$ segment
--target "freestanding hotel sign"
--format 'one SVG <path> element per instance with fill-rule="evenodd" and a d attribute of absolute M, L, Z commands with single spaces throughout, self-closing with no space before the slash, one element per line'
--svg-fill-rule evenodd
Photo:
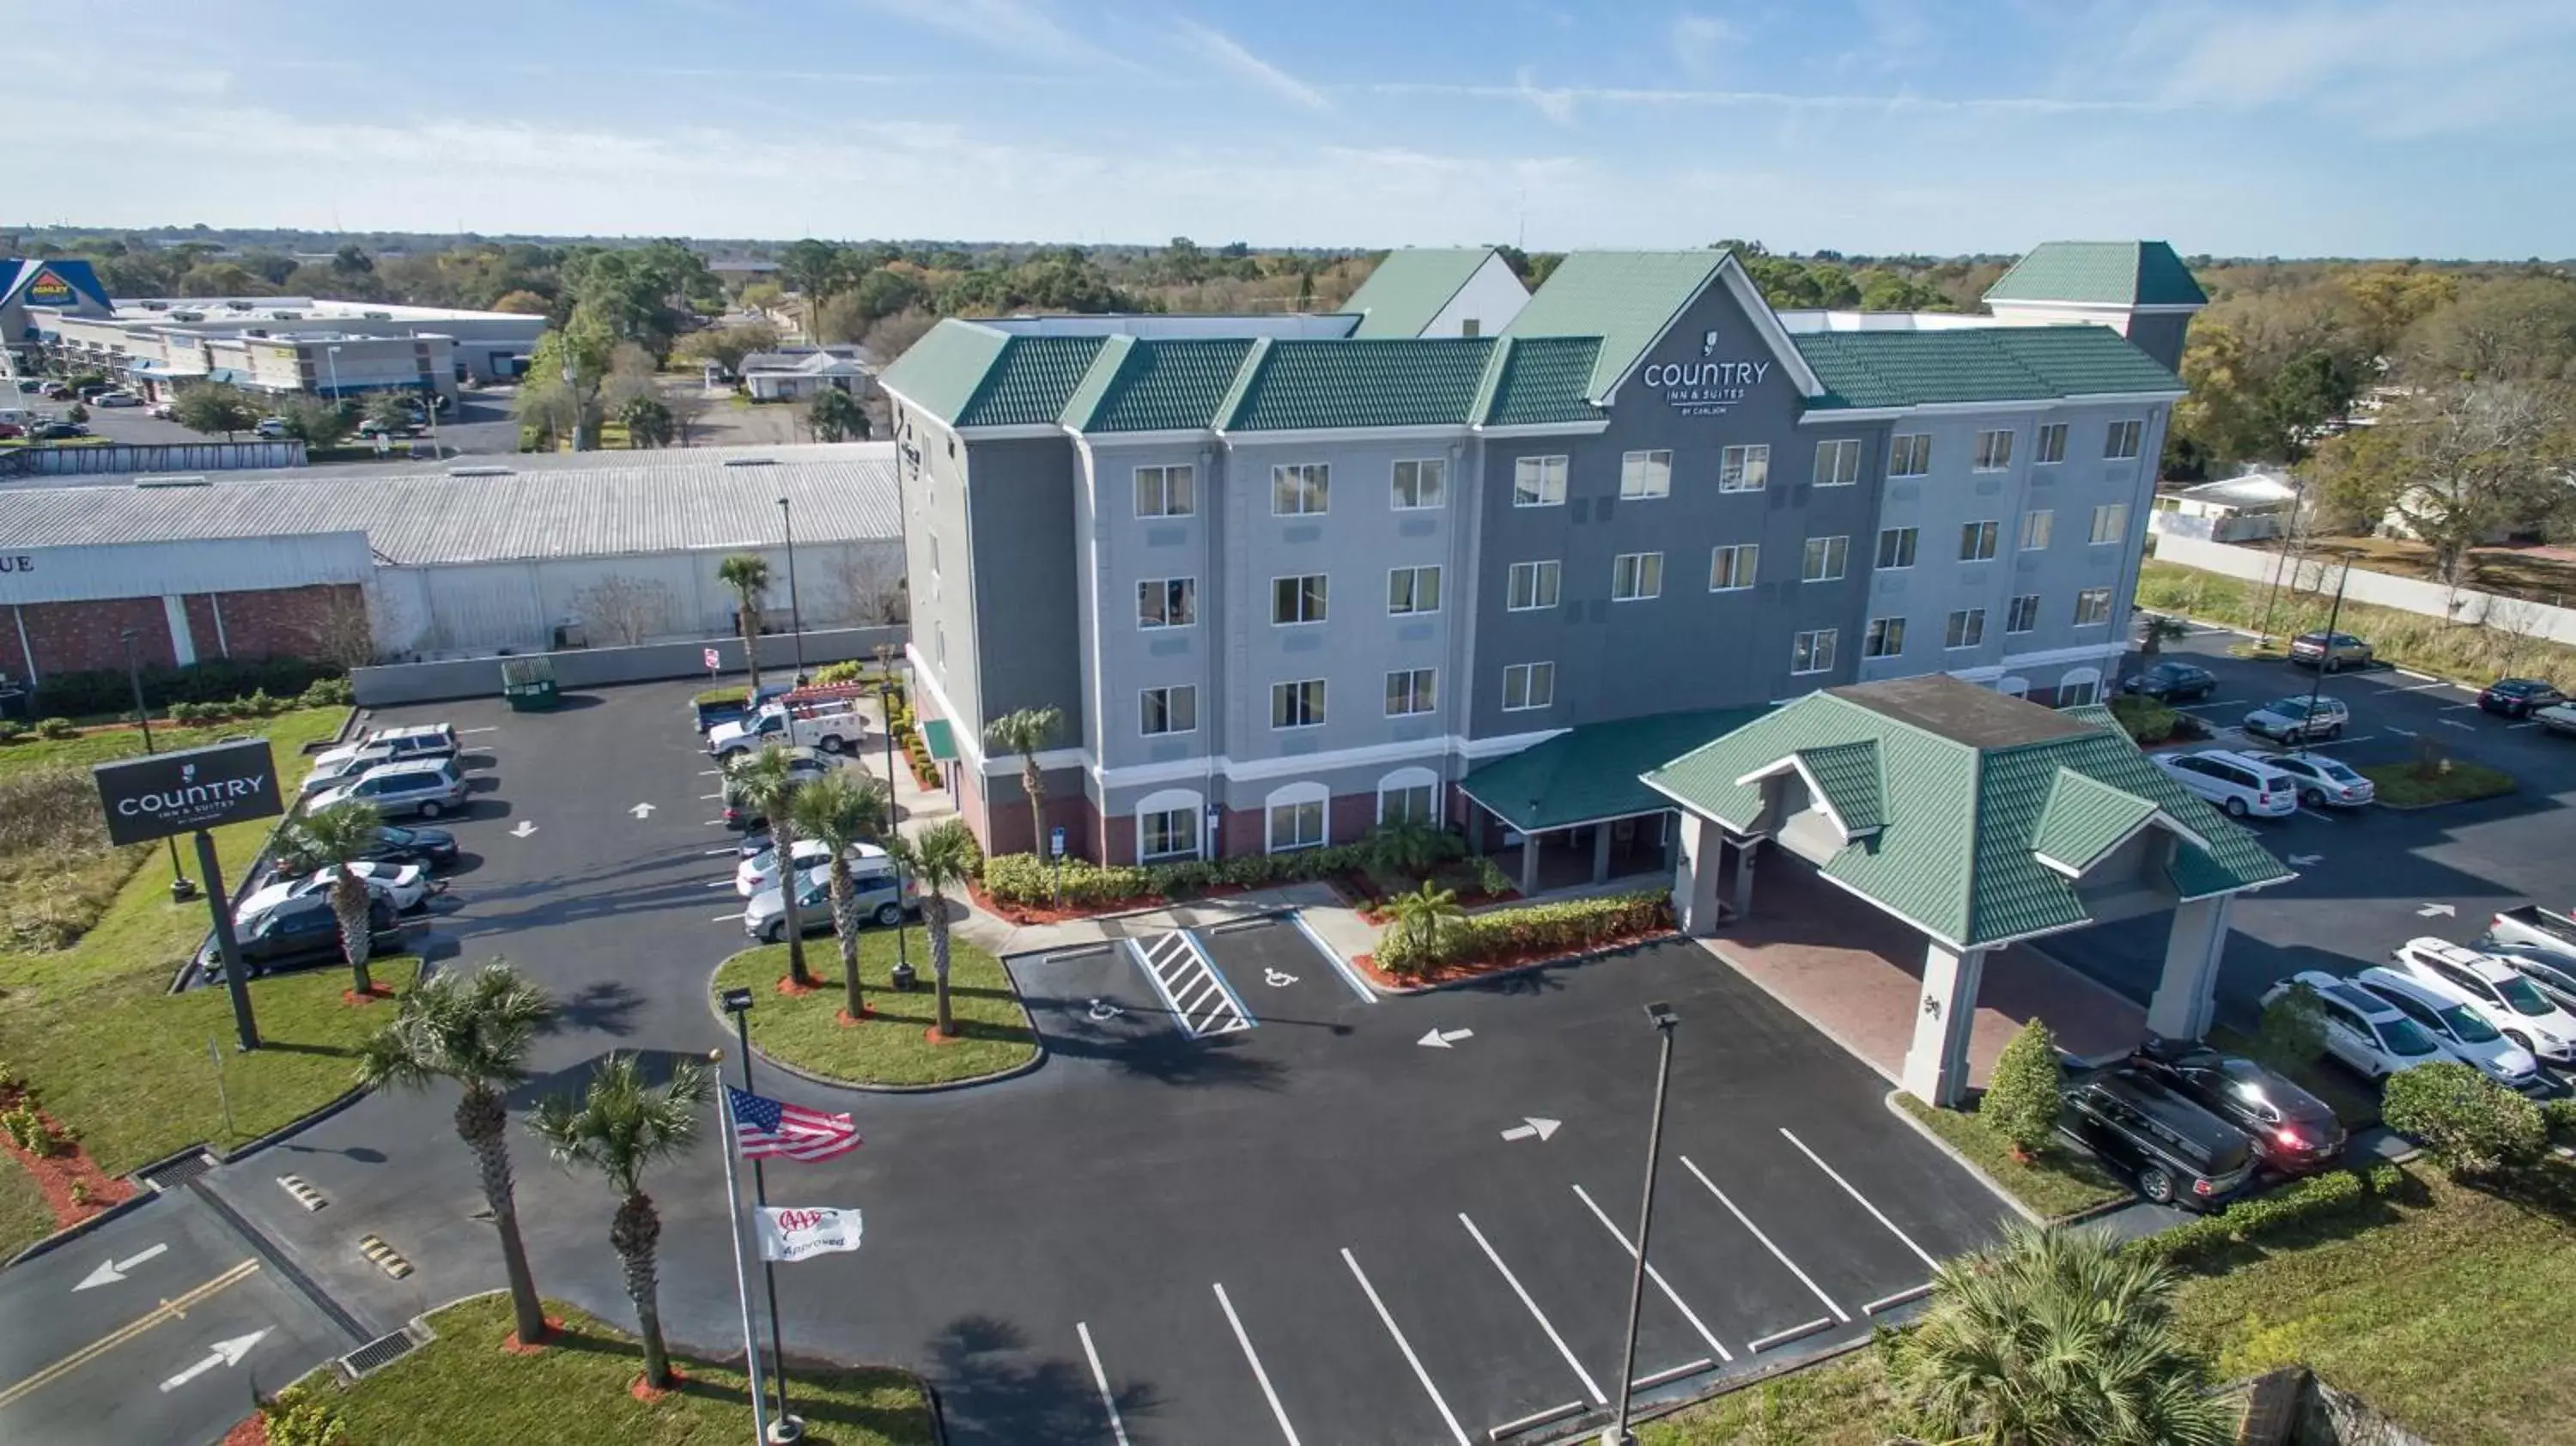
<path fill-rule="evenodd" d="M 1640 380 L 1647 388 L 1661 392 L 1668 404 L 1684 416 L 1720 416 L 1745 399 L 1766 379 L 1771 361 L 1711 359 L 1719 343 L 1719 334 L 1712 330 L 1704 336 L 1702 361 L 1650 364 L 1641 369 Z"/>
<path fill-rule="evenodd" d="M 215 939 L 242 1050 L 258 1049 L 260 1043 L 226 889 L 210 829 L 226 823 L 277 816 L 284 812 L 271 747 L 265 739 L 251 739 L 93 766 L 109 837 L 118 846 L 146 842 L 193 831 Z"/>

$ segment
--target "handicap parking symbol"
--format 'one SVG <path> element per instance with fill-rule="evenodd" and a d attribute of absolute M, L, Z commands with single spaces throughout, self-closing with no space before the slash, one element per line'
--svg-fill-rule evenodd
<path fill-rule="evenodd" d="M 1118 1018 L 1123 1012 L 1120 1006 L 1108 1000 L 1094 997 L 1088 1001 L 1087 1015 L 1092 1022 L 1106 1022 Z"/>
<path fill-rule="evenodd" d="M 1285 988 L 1298 982 L 1298 976 L 1274 967 L 1266 967 L 1264 974 L 1266 985 L 1275 988 Z"/>

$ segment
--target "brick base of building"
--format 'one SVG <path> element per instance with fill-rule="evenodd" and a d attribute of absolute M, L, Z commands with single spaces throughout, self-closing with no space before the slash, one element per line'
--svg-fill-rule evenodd
<path fill-rule="evenodd" d="M 362 588 L 346 584 L 318 584 L 294 588 L 185 595 L 180 600 L 188 649 L 195 661 L 289 657 L 321 659 L 366 633 L 367 616 Z M 176 666 L 183 660 L 179 636 L 163 596 L 9 605 L 0 621 L 0 673 L 39 680 L 53 673 L 125 668 L 124 632 L 136 633 L 136 660 L 144 666 Z"/>

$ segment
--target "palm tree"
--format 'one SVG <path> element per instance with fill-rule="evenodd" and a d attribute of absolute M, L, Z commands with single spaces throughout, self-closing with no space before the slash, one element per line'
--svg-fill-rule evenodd
<path fill-rule="evenodd" d="M 961 819 L 950 817 L 909 839 L 897 833 L 888 839 L 888 848 L 899 864 L 929 896 L 923 909 L 931 950 L 935 982 L 935 1028 L 941 1036 L 953 1037 L 957 1032 L 952 1011 L 950 989 L 951 946 L 945 902 L 949 886 L 961 887 L 975 874 L 978 852 L 972 833 Z"/>
<path fill-rule="evenodd" d="M 332 870 L 335 876 L 327 894 L 339 929 L 344 955 L 352 971 L 352 990 L 361 1001 L 374 992 L 368 964 L 372 937 L 373 898 L 365 882 L 351 868 L 379 844 L 382 818 L 373 804 L 351 799 L 310 813 L 286 826 L 283 850 L 308 865 Z"/>
<path fill-rule="evenodd" d="M 845 1012 L 852 1021 L 864 1016 L 865 1007 L 858 967 L 860 917 L 849 859 L 857 844 L 882 837 L 887 829 L 888 811 L 886 791 L 872 779 L 862 781 L 839 769 L 797 790 L 790 808 L 796 831 L 830 848 L 830 891 L 845 994 Z"/>
<path fill-rule="evenodd" d="M 779 886 L 782 892 L 782 926 L 789 950 L 790 979 L 802 989 L 815 984 L 807 969 L 798 904 L 797 872 L 793 864 L 797 828 L 792 806 L 803 782 L 791 766 L 791 754 L 774 742 L 735 762 L 728 768 L 728 778 L 745 803 L 768 820 Z"/>
<path fill-rule="evenodd" d="M 2123 1251 L 2101 1230 L 2014 1227 L 1997 1248 L 1949 1262 L 1937 1272 L 1929 1309 L 1918 1328 L 1897 1339 L 1889 1352 L 1889 1379 L 1897 1398 L 1926 1439 L 2031 1446 L 2217 1446 L 2234 1440 L 2234 1413 L 2207 1392 L 2207 1365 L 2176 1333 L 2169 1314 L 2174 1278 L 2163 1264 L 2140 1252 Z"/>
<path fill-rule="evenodd" d="M 2189 636 L 2189 626 L 2177 617 L 2161 614 L 2148 614 L 2141 628 L 2139 652 L 2143 655 L 2159 655 L 2165 642 L 2183 640 Z"/>
<path fill-rule="evenodd" d="M 1032 811 L 1032 855 L 1044 857 L 1046 837 L 1043 815 L 1044 785 L 1037 755 L 1048 747 L 1062 723 L 1061 711 L 1051 706 L 1019 710 L 992 721 L 986 728 L 986 745 L 997 753 L 1018 755 L 1021 760 L 1021 780 Z"/>
<path fill-rule="evenodd" d="M 735 594 L 737 601 L 737 627 L 744 641 L 748 682 L 747 697 L 756 697 L 759 685 L 759 668 L 757 652 L 762 601 L 770 580 L 769 563 L 757 554 L 740 553 L 725 557 L 717 569 L 720 582 Z"/>
<path fill-rule="evenodd" d="M 453 1079 L 463 1088 L 454 1116 L 455 1130 L 475 1156 L 483 1194 L 500 1238 L 520 1342 L 533 1345 L 548 1332 L 517 1224 L 512 1171 L 504 1135 L 506 1092 L 530 1078 L 525 1062 L 533 1036 L 554 1018 L 557 1006 L 550 996 L 497 957 L 472 974 L 443 973 L 404 994 L 395 1019 L 361 1043 L 357 1073 L 361 1085 L 424 1088 L 434 1079 Z"/>
<path fill-rule="evenodd" d="M 597 1067 L 582 1098 L 554 1095 L 541 1103 L 528 1123 L 559 1164 L 587 1166 L 605 1177 L 620 1201 L 611 1221 L 610 1241 L 622 1264 L 627 1292 L 636 1309 L 644 1351 L 644 1381 L 654 1389 L 669 1388 L 673 1379 L 658 1312 L 657 1248 L 661 1225 L 656 1207 L 641 1185 L 647 1167 L 678 1157 L 694 1142 L 698 1107 L 711 1094 L 712 1078 L 706 1065 L 685 1058 L 675 1063 L 666 1084 L 648 1086 L 633 1054 L 612 1054 Z"/>
<path fill-rule="evenodd" d="M 1438 888 L 1433 882 L 1426 880 L 1414 891 L 1395 895 L 1387 901 L 1387 908 L 1394 915 L 1399 936 L 1412 946 L 1413 956 L 1427 964 L 1434 960 L 1438 946 L 1454 922 L 1464 917 L 1464 910 L 1457 904 L 1455 891 Z"/>

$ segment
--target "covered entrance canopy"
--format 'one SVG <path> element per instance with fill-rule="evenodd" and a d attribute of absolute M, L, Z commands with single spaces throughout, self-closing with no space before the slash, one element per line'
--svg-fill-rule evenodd
<path fill-rule="evenodd" d="M 1816 876 L 1920 934 L 1926 954 L 1903 1074 L 1906 1089 L 1934 1103 L 1953 1104 L 1966 1086 L 1968 1045 L 1985 955 L 2005 945 L 2118 919 L 2175 911 L 2163 977 L 2148 1014 L 2149 1027 L 2172 1038 L 2196 1038 L 2206 1030 L 2231 896 L 2292 877 L 2256 840 L 2155 768 L 2102 709 L 2053 710 L 1939 674 L 1812 693 L 1648 773 L 1643 781 L 1685 811 L 1674 907 L 1685 930 L 1705 936 L 1753 907 L 1754 864 L 1765 843 L 1814 865 Z"/>
<path fill-rule="evenodd" d="M 1674 803 L 1647 783 L 1642 775 L 1770 712 L 1766 707 L 1679 711 L 1577 726 L 1539 744 L 1477 767 L 1458 784 L 1459 792 L 1521 838 L 1518 863 L 1519 891 L 1526 896 L 1542 890 L 1543 838 L 1557 838 L 1568 855 L 1590 835 L 1589 879 L 1597 885 L 1620 872 L 1664 871 L 1670 867 L 1666 818 Z"/>

